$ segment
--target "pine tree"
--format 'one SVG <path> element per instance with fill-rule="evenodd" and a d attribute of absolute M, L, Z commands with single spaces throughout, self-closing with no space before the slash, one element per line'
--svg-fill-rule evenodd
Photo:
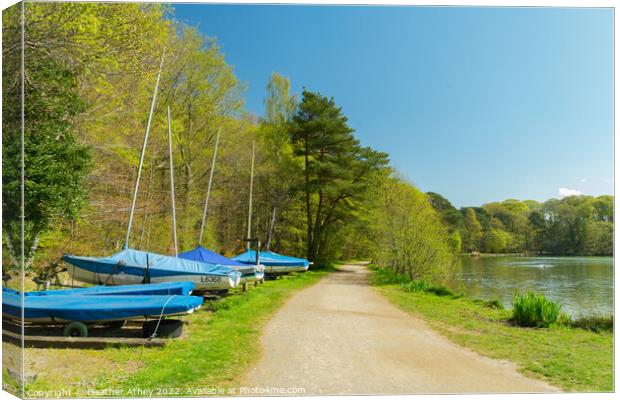
<path fill-rule="evenodd" d="M 302 191 L 305 203 L 307 230 L 307 257 L 314 261 L 321 261 L 329 255 L 328 240 L 329 234 L 333 234 L 341 225 L 355 218 L 353 213 L 356 204 L 362 197 L 369 183 L 368 179 L 372 173 L 386 166 L 388 162 L 387 154 L 361 146 L 341 109 L 333 100 L 316 93 L 304 90 L 300 104 L 291 124 L 291 138 L 296 156 L 303 157 L 303 167 L 304 181 Z"/>

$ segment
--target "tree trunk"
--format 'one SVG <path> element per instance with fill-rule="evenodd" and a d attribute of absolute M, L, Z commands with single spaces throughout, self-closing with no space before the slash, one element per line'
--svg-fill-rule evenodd
<path fill-rule="evenodd" d="M 307 242 L 307 256 L 310 261 L 314 261 L 314 257 L 312 253 L 313 243 L 313 226 L 312 222 L 311 201 L 311 195 L 309 181 L 310 181 L 309 162 L 309 156 L 308 139 L 306 136 L 305 143 L 305 167 L 304 171 L 305 175 L 306 208 L 307 220 L 307 229 L 308 233 Z"/>

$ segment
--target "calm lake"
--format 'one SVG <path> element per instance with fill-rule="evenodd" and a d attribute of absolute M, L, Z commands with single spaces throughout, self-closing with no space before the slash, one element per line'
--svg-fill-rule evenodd
<path fill-rule="evenodd" d="M 454 282 L 451 286 L 468 294 L 474 298 L 501 300 L 505 307 L 511 308 L 512 296 L 515 290 L 531 290 L 544 293 L 547 297 L 563 304 L 563 311 L 573 316 L 598 315 L 609 315 L 613 313 L 613 257 L 461 257 L 456 268 Z"/>

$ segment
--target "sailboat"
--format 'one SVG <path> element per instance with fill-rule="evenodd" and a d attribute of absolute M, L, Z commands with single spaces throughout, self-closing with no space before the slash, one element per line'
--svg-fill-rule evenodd
<path fill-rule="evenodd" d="M 228 266 L 237 271 L 241 274 L 240 283 L 242 284 L 262 281 L 264 277 L 264 266 L 257 263 L 249 264 L 233 260 L 199 245 L 203 242 L 203 236 L 208 209 L 210 194 L 215 166 L 219 141 L 221 131 L 218 129 L 208 185 L 199 237 L 199 244 L 195 249 L 178 254 L 179 258 L 196 261 L 204 263 L 209 263 Z M 254 147 L 252 153 L 252 172 L 254 163 Z"/>
<path fill-rule="evenodd" d="M 291 272 L 303 272 L 308 270 L 311 264 L 308 260 L 301 258 L 293 257 L 279 254 L 269 250 L 259 251 L 259 257 L 258 261 L 265 267 L 265 274 L 274 275 L 283 274 Z M 233 260 L 247 264 L 252 264 L 256 263 L 256 251 L 249 250 L 234 257 Z"/>
<path fill-rule="evenodd" d="M 228 266 L 204 263 L 132 249 L 126 249 L 108 257 L 96 257 L 65 255 L 61 258 L 73 266 L 70 270 L 74 279 L 87 283 L 99 285 L 124 285 L 145 283 L 174 282 L 193 282 L 197 290 L 219 290 L 233 288 L 239 284 L 241 274 Z"/>
<path fill-rule="evenodd" d="M 267 245 L 267 251 L 260 251 L 260 243 L 256 243 L 259 248 L 255 251 L 250 249 L 249 241 L 245 252 L 232 258 L 234 261 L 250 265 L 255 265 L 259 264 L 264 266 L 264 271 L 265 275 L 279 275 L 291 272 L 299 272 L 308 270 L 311 263 L 307 260 L 299 258 L 281 255 L 269 250 L 270 241 L 275 221 L 275 213 L 276 209 L 274 207 Z M 252 190 L 254 166 L 254 147 L 253 145 L 252 156 L 252 168 L 250 184 L 249 210 L 248 217 L 248 225 L 247 238 L 251 237 L 252 198 Z"/>
<path fill-rule="evenodd" d="M 171 131 L 170 122 L 170 110 L 168 106 L 168 130 L 170 165 L 171 191 L 175 253 L 175 257 L 167 256 L 129 248 L 129 241 L 140 181 L 142 167 L 150 129 L 164 58 L 162 54 L 141 153 L 137 176 L 133 194 L 124 249 L 120 252 L 108 257 L 93 257 L 69 255 L 64 255 L 62 259 L 73 266 L 71 272 L 74 278 L 83 282 L 95 284 L 116 285 L 157 282 L 181 281 L 194 283 L 197 291 L 223 290 L 236 287 L 240 283 L 241 273 L 228 266 L 213 263 L 197 262 L 176 257 L 177 252 L 176 221 L 176 213 L 174 199 L 174 190 Z"/>

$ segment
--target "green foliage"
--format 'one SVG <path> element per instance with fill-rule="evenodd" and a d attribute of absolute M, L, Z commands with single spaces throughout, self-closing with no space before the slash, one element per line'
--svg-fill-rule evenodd
<path fill-rule="evenodd" d="M 407 284 L 411 282 L 410 278 L 406 276 L 397 274 L 396 272 L 391 269 L 385 268 L 380 267 L 375 265 L 372 269 L 376 272 L 371 277 L 373 284 L 377 285 L 396 284 Z"/>
<path fill-rule="evenodd" d="M 276 251 L 284 250 L 289 253 L 303 255 L 307 249 L 302 245 L 303 229 L 301 207 L 299 203 L 299 193 L 302 175 L 301 162 L 295 157 L 289 135 L 288 127 L 297 103 L 296 95 L 290 93 L 290 82 L 288 78 L 273 72 L 267 85 L 267 95 L 265 101 L 265 119 L 259 124 L 259 134 L 264 151 L 257 179 L 259 191 L 262 195 L 257 204 L 257 209 L 263 209 L 269 212 L 266 216 L 264 227 L 266 233 L 265 246 Z"/>
<path fill-rule="evenodd" d="M 461 247 L 463 252 L 479 251 L 494 253 L 534 253 L 556 255 L 613 255 L 613 196 L 605 195 L 597 197 L 587 196 L 569 196 L 560 200 L 551 199 L 543 203 L 530 200 L 521 201 L 513 199 L 485 204 L 481 207 L 465 207 L 459 211 L 450 204 L 448 200 L 435 193 L 428 192 L 430 203 L 441 216 L 443 222 L 451 232 L 458 232 L 462 240 Z"/>
<path fill-rule="evenodd" d="M 387 268 L 374 267 L 370 269 L 374 271 L 371 279 L 374 285 L 384 285 L 397 284 L 404 290 L 410 292 L 425 292 L 434 294 L 438 296 L 452 296 L 455 298 L 461 297 L 455 295 L 452 291 L 444 286 L 434 284 L 427 281 L 419 280 L 413 280 L 409 277 L 405 275 L 399 275 L 392 270 Z"/>
<path fill-rule="evenodd" d="M 367 147 L 362 147 L 354 136 L 346 117 L 334 101 L 320 94 L 304 90 L 299 105 L 290 125 L 290 135 L 295 155 L 303 161 L 303 174 L 302 193 L 305 204 L 307 257 L 314 261 L 329 260 L 337 250 L 333 239 L 341 228 L 356 218 L 355 212 L 359 209 L 365 193 L 370 186 L 372 174 L 386 167 L 388 161 L 387 154 L 379 152 Z"/>
<path fill-rule="evenodd" d="M 455 294 L 449 289 L 444 286 L 438 285 L 433 284 L 425 281 L 419 281 L 415 280 L 400 284 L 401 288 L 407 291 L 414 292 L 421 291 L 434 294 L 438 296 L 455 296 Z"/>
<path fill-rule="evenodd" d="M 509 233 L 500 229 L 491 228 L 485 235 L 484 240 L 484 248 L 486 252 L 491 253 L 503 253 L 508 251 L 509 246 L 511 242 L 511 237 Z"/>
<path fill-rule="evenodd" d="M 455 254 L 457 254 L 461 253 L 462 247 L 462 241 L 460 233 L 458 231 L 454 231 L 449 235 L 448 239 L 448 243 L 451 248 Z"/>
<path fill-rule="evenodd" d="M 518 326 L 533 327 L 547 327 L 557 322 L 560 316 L 561 304 L 548 300 L 543 294 L 539 294 L 532 292 L 515 293 L 513 297 L 513 302 L 512 319 Z"/>
<path fill-rule="evenodd" d="M 466 208 L 464 211 L 464 225 L 465 229 L 464 242 L 464 248 L 468 251 L 472 251 L 480 249 L 480 245 L 482 238 L 483 234 L 482 230 L 482 226 L 479 221 L 476 212 L 471 208 Z"/>
<path fill-rule="evenodd" d="M 412 292 L 421 291 L 427 291 L 431 286 L 428 282 L 422 281 L 408 281 L 410 282 L 402 283 L 400 287 L 404 290 Z"/>
<path fill-rule="evenodd" d="M 452 263 L 453 250 L 449 242 L 449 236 L 438 215 L 429 203 L 427 196 L 408 183 L 394 176 L 378 176 L 372 190 L 372 196 L 367 217 L 369 229 L 370 249 L 374 261 L 393 271 L 395 274 L 405 276 L 412 280 L 441 281 L 447 276 Z"/>
<path fill-rule="evenodd" d="M 504 307 L 500 300 L 494 299 L 493 300 L 489 300 L 484 302 L 483 305 L 488 308 L 497 309 L 501 310 L 505 308 Z"/>
<path fill-rule="evenodd" d="M 91 165 L 91 153 L 89 147 L 79 142 L 72 121 L 85 110 L 85 104 L 77 93 L 78 83 L 75 68 L 35 49 L 25 57 L 25 73 L 28 78 L 25 83 L 24 124 L 25 200 L 24 247 L 26 267 L 33 257 L 41 235 L 54 228 L 54 224 L 76 220 L 84 203 L 86 192 L 84 187 L 86 176 Z M 3 226 L 5 243 L 15 265 L 21 251 L 21 224 L 20 217 L 21 195 L 21 97 L 19 93 L 21 86 L 13 84 L 20 73 L 20 68 L 14 61 L 19 55 L 14 52 L 14 37 L 10 36 L 3 47 L 3 57 L 8 61 L 3 71 L 4 96 L 3 100 Z M 10 28 L 10 14 L 17 9 L 13 8 L 4 17 Z"/>
<path fill-rule="evenodd" d="M 461 229 L 464 223 L 464 217 L 462 213 L 457 209 L 444 197 L 437 193 L 431 192 L 427 192 L 428 198 L 429 196 L 429 201 L 433 208 L 438 212 L 441 217 L 443 222 L 452 230 L 456 230 Z"/>

